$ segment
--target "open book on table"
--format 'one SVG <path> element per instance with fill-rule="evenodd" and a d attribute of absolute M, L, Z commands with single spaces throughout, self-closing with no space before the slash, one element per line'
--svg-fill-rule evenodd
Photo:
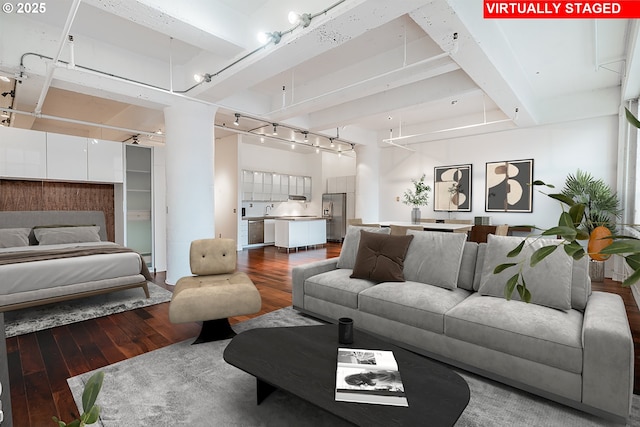
<path fill-rule="evenodd" d="M 335 400 L 340 401 L 400 406 L 408 406 L 404 388 L 395 358 L 392 351 L 339 348 L 337 359 Z"/>

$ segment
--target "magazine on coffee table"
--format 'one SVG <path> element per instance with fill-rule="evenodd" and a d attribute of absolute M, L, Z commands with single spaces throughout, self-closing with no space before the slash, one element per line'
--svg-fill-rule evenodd
<path fill-rule="evenodd" d="M 402 406 L 408 406 L 404 388 L 395 358 L 392 351 L 359 349 L 339 348 L 338 351 L 336 377 L 336 388 L 335 397 L 336 401 Z"/>

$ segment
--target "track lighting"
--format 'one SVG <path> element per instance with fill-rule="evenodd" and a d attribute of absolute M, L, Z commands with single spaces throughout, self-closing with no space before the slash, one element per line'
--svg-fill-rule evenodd
<path fill-rule="evenodd" d="M 311 15 L 307 13 L 301 14 L 298 13 L 294 11 L 290 11 L 288 15 L 288 19 L 290 23 L 297 26 L 300 25 L 304 28 L 308 27 L 311 21 Z"/>
<path fill-rule="evenodd" d="M 1 115 L 0 113 L 0 117 L 6 118 L 10 117 L 8 113 L 8 112 L 3 110 L 2 113 Z"/>
<path fill-rule="evenodd" d="M 132 139 L 133 139 L 132 145 L 133 143 L 133 145 L 137 145 L 139 144 L 138 139 L 138 135 L 133 135 Z"/>
<path fill-rule="evenodd" d="M 333 137 L 315 133 L 305 129 L 302 129 L 281 123 L 270 122 L 258 117 L 236 112 L 233 112 L 234 119 L 233 124 L 239 127 L 236 132 L 250 134 L 259 137 L 261 143 L 265 143 L 266 138 L 288 144 L 291 149 L 297 149 L 298 144 L 313 149 L 317 153 L 323 151 L 327 151 L 339 154 L 345 151 L 354 151 L 354 144 L 349 142 L 340 140 L 339 134 Z M 242 129 L 247 126 L 247 123 L 258 122 L 258 125 L 247 130 Z M 284 127 L 286 136 L 279 136 L 278 127 Z M 223 123 L 221 124 L 216 124 L 216 127 L 230 129 Z M 298 139 L 297 134 L 302 134 L 302 138 Z M 310 136 L 313 136 L 313 141 L 309 140 Z M 241 117 L 243 121 L 241 126 L 240 122 Z M 330 148 L 328 143 L 326 142 L 330 142 Z"/>
<path fill-rule="evenodd" d="M 258 34 L 258 41 L 262 44 L 267 44 L 271 42 L 272 42 L 277 45 L 281 40 L 282 36 L 282 32 L 262 32 Z"/>
<path fill-rule="evenodd" d="M 208 82 L 206 83 L 211 82 L 212 75 L 208 73 L 204 73 L 206 74 L 194 74 L 194 79 L 197 83 Z"/>
<path fill-rule="evenodd" d="M 15 95 L 15 94 L 14 90 L 10 90 L 12 91 L 3 92 L 2 95 L 4 97 L 8 96 L 8 95 L 12 97 L 16 96 Z"/>

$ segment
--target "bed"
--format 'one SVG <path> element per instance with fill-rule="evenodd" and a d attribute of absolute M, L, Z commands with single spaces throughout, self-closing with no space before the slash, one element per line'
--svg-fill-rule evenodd
<path fill-rule="evenodd" d="M 144 291 L 145 296 L 149 298 L 147 281 L 152 279 L 141 255 L 126 247 L 107 241 L 104 212 L 98 211 L 11 211 L 0 213 L 0 312 L 8 311 L 104 293 L 139 287 Z"/>

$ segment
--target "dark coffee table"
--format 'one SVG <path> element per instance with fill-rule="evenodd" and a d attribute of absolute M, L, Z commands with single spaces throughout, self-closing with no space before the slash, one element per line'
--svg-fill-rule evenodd
<path fill-rule="evenodd" d="M 401 348 L 357 329 L 354 334 L 354 344 L 344 345 L 338 343 L 338 325 L 320 325 L 253 329 L 239 334 L 231 340 L 224 352 L 224 360 L 257 378 L 257 404 L 277 388 L 285 390 L 356 425 L 413 426 L 421 425 L 438 426 L 451 426 L 455 423 L 468 404 L 470 396 L 469 387 L 464 379 L 444 365 Z M 392 350 L 397 361 L 404 385 L 409 407 L 341 402 L 335 401 L 335 381 L 338 347 Z"/>

